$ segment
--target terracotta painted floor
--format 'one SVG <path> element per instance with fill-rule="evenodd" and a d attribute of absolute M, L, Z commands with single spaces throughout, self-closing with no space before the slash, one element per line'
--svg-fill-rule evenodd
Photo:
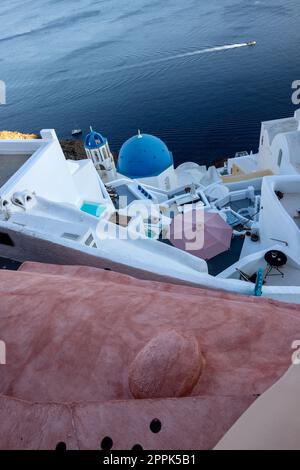
<path fill-rule="evenodd" d="M 291 363 L 291 343 L 300 337 L 300 306 L 189 287 L 138 280 L 124 275 L 94 268 L 57 266 L 25 263 L 19 271 L 0 271 L 0 339 L 6 343 L 6 365 L 0 365 L 0 449 L 54 449 L 59 442 L 65 442 L 69 449 L 98 449 L 108 441 L 113 449 L 130 449 L 138 443 L 145 449 L 211 449 L 253 401 L 283 375 Z M 179 398 L 149 399 L 133 399 L 128 384 L 129 366 L 146 343 L 160 333 L 171 329 L 183 335 L 194 335 L 205 359 L 205 368 L 190 396 Z M 153 433 L 153 419 L 158 426 Z"/>

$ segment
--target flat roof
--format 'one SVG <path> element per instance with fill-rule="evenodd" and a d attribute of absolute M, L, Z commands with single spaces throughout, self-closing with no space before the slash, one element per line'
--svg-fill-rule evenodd
<path fill-rule="evenodd" d="M 276 136 L 280 133 L 286 133 L 294 131 L 297 131 L 298 127 L 298 121 L 293 117 L 291 118 L 281 119 L 269 121 L 266 121 L 262 123 L 267 131 L 268 131 L 270 144 L 272 142 Z"/>
<path fill-rule="evenodd" d="M 0 187 L 2 187 L 18 170 L 27 160 L 31 157 L 32 153 L 14 153 L 10 154 L 6 152 L 7 153 L 0 153 Z"/>

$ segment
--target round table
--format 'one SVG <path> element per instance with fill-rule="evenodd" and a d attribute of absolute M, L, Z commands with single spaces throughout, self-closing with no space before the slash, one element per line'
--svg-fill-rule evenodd
<path fill-rule="evenodd" d="M 276 250 L 267 251 L 264 257 L 265 260 L 270 266 L 275 267 L 279 267 L 284 266 L 287 262 L 287 257 L 283 252 Z"/>
<path fill-rule="evenodd" d="M 285 266 L 287 262 L 287 256 L 282 252 L 278 250 L 271 250 L 267 252 L 266 251 L 264 258 L 268 265 L 267 270 L 265 277 L 269 275 L 279 275 L 277 274 L 270 274 L 273 269 L 277 271 L 283 277 L 284 277 L 284 273 L 278 268 Z"/>

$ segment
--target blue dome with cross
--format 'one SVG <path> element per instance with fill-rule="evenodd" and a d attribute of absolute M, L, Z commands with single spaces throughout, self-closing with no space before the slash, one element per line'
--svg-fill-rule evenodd
<path fill-rule="evenodd" d="M 85 148 L 89 149 L 91 150 L 100 148 L 106 144 L 107 143 L 107 139 L 100 134 L 101 133 L 94 131 L 90 126 L 90 131 L 87 135 L 85 139 Z"/>
<path fill-rule="evenodd" d="M 159 175 L 172 165 L 173 167 L 173 156 L 164 142 L 160 139 L 152 135 L 146 134 L 141 134 L 140 132 L 135 136 L 126 141 L 121 148 L 118 159 L 117 171 L 123 175 L 133 179 L 140 178 L 154 177 Z"/>

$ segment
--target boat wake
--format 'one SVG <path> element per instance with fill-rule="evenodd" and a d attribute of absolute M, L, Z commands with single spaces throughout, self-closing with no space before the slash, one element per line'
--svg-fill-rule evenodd
<path fill-rule="evenodd" d="M 226 45 L 213 47 L 204 49 L 197 50 L 195 51 L 178 54 L 160 59 L 158 59 L 158 61 L 162 61 L 175 59 L 193 56 L 207 53 L 220 51 L 248 46 L 248 43 L 240 43 L 238 44 Z"/>
<path fill-rule="evenodd" d="M 249 46 L 249 43 L 237 43 L 239 44 L 234 44 L 219 46 L 212 47 L 183 53 L 176 54 L 165 57 L 141 62 L 133 64 L 116 67 L 114 70 L 127 70 L 145 66 L 149 65 L 153 65 L 173 60 L 205 54 L 215 52 L 217 52 Z M 108 71 L 113 71 L 112 69 Z"/>

